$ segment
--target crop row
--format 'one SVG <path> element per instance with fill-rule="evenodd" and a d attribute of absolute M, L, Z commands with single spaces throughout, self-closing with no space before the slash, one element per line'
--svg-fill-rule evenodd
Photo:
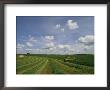
<path fill-rule="evenodd" d="M 19 74 L 93 74 L 94 72 L 94 67 L 92 66 L 88 66 L 77 63 L 71 62 L 70 61 L 64 62 L 64 56 L 58 55 L 60 56 L 55 55 L 57 56 L 48 55 L 50 56 L 46 55 L 48 56 L 44 55 L 43 56 L 41 55 L 38 56 L 34 55 L 23 55 L 25 56 L 21 58 L 21 56 L 20 58 L 18 54 L 17 58 L 16 63 L 17 61 L 16 66 L 16 73 Z M 84 57 L 84 58 L 86 57 L 82 56 L 80 57 Z M 73 57 L 72 55 L 71 59 Z"/>

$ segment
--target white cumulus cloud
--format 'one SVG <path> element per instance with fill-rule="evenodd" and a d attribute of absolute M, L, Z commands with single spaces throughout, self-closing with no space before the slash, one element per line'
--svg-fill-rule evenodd
<path fill-rule="evenodd" d="M 37 39 L 34 39 L 36 38 L 30 35 L 29 36 L 29 41 L 28 39 L 29 42 L 36 43 L 37 41 Z"/>
<path fill-rule="evenodd" d="M 54 47 L 54 43 L 52 42 L 48 43 L 46 43 L 46 47 Z"/>
<path fill-rule="evenodd" d="M 66 45 L 60 44 L 59 43 L 58 48 L 62 49 L 67 48 L 69 49 L 70 47 L 70 45 Z"/>
<path fill-rule="evenodd" d="M 61 31 L 64 32 L 64 28 L 61 28 Z"/>
<path fill-rule="evenodd" d="M 49 41 L 54 40 L 54 36 L 45 36 L 46 41 L 47 40 L 51 40 Z"/>
<path fill-rule="evenodd" d="M 26 46 L 31 47 L 37 43 L 37 39 L 34 37 L 30 35 L 29 35 L 27 40 L 26 41 Z"/>
<path fill-rule="evenodd" d="M 82 43 L 86 45 L 93 45 L 94 43 L 94 36 L 92 35 L 87 35 L 83 37 L 81 37 L 78 39 L 80 43 Z"/>
<path fill-rule="evenodd" d="M 30 42 L 26 42 L 26 45 L 30 47 L 32 47 L 34 45 Z"/>
<path fill-rule="evenodd" d="M 62 25 L 58 24 L 56 25 L 56 29 L 60 28 L 61 26 Z"/>
<path fill-rule="evenodd" d="M 78 23 L 73 20 L 68 20 L 67 23 L 68 28 L 71 30 L 73 30 L 79 28 L 78 24 L 76 24 Z"/>
<path fill-rule="evenodd" d="M 24 49 L 27 51 L 31 51 L 33 49 L 28 48 Z"/>
<path fill-rule="evenodd" d="M 17 49 L 21 49 L 22 48 L 26 46 L 23 44 L 18 43 L 17 45 Z"/>

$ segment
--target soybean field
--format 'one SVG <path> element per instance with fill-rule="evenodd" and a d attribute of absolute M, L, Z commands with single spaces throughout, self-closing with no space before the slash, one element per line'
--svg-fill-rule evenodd
<path fill-rule="evenodd" d="M 94 74 L 94 55 L 90 54 L 83 54 L 67 55 L 62 55 L 46 54 L 17 54 L 16 57 L 16 74 Z"/>

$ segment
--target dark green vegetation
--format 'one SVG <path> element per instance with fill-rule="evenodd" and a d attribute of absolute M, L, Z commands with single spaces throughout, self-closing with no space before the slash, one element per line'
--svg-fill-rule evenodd
<path fill-rule="evenodd" d="M 94 74 L 94 55 L 88 54 L 84 54 L 68 55 L 54 55 L 38 54 L 25 54 L 23 55 L 17 54 L 16 59 L 17 59 L 16 62 L 16 73 L 19 74 Z"/>

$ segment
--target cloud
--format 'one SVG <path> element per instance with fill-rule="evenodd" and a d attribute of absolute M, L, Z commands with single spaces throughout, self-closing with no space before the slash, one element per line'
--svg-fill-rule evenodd
<path fill-rule="evenodd" d="M 73 20 L 68 20 L 67 23 L 68 28 L 71 30 L 73 30 L 79 28 L 78 24 L 76 24 L 78 23 Z"/>
<path fill-rule="evenodd" d="M 40 49 L 36 48 L 38 49 L 33 49 L 36 51 L 40 51 Z"/>
<path fill-rule="evenodd" d="M 84 48 L 84 50 L 87 50 L 94 49 L 94 46 L 93 45 L 87 46 L 87 44 Z"/>
<path fill-rule="evenodd" d="M 54 36 L 45 36 L 45 39 L 50 41 L 53 40 L 54 40 Z"/>
<path fill-rule="evenodd" d="M 27 51 L 31 51 L 33 49 L 28 48 L 24 49 Z"/>
<path fill-rule="evenodd" d="M 64 32 L 64 26 L 60 27 L 62 26 L 59 24 L 57 24 L 56 27 L 57 30 Z"/>
<path fill-rule="evenodd" d="M 69 49 L 70 47 L 70 45 L 66 45 L 60 44 L 59 43 L 58 48 L 62 49 L 66 48 Z"/>
<path fill-rule="evenodd" d="M 30 47 L 32 47 L 34 45 L 30 42 L 26 42 L 26 45 Z"/>
<path fill-rule="evenodd" d="M 61 31 L 64 32 L 64 28 L 61 28 Z"/>
<path fill-rule="evenodd" d="M 57 52 L 55 53 L 66 54 L 74 54 L 75 53 L 75 49 L 73 48 L 76 48 L 72 46 L 74 45 L 66 44 L 61 44 L 57 45 L 57 46 L 56 50 L 53 50 Z"/>
<path fill-rule="evenodd" d="M 54 43 L 52 42 L 48 43 L 46 43 L 46 47 L 54 47 Z"/>
<path fill-rule="evenodd" d="M 87 35 L 83 37 L 81 37 L 78 39 L 80 43 L 82 43 L 86 45 L 93 45 L 94 43 L 94 36 L 92 35 Z"/>
<path fill-rule="evenodd" d="M 18 43 L 16 49 L 17 49 L 17 53 L 21 54 L 25 52 L 24 51 L 25 45 L 23 44 Z"/>
<path fill-rule="evenodd" d="M 23 44 L 18 43 L 17 45 L 17 49 L 21 49 L 26 46 Z"/>
<path fill-rule="evenodd" d="M 64 45 L 58 45 L 59 48 L 63 49 L 64 47 Z"/>
<path fill-rule="evenodd" d="M 45 52 L 45 50 L 47 50 L 46 53 L 49 53 L 50 54 L 50 51 L 51 51 L 51 54 L 65 54 L 66 53 L 66 54 L 70 52 L 73 53 L 73 50 L 70 50 L 71 46 L 67 44 L 63 45 L 63 44 L 56 44 L 56 45 L 53 42 L 45 44 L 46 45 L 46 48 L 44 48 L 44 52 Z M 70 51 L 69 50 L 70 50 Z"/>
<path fill-rule="evenodd" d="M 28 39 L 29 42 L 36 43 L 37 41 L 37 39 L 34 39 L 36 38 L 30 35 L 29 36 L 29 41 Z"/>
<path fill-rule="evenodd" d="M 68 53 L 79 54 L 77 53 L 84 54 L 93 54 L 94 52 L 94 45 L 89 45 L 89 46 L 82 43 L 77 43 L 79 42 L 75 43 L 72 45 L 71 46 L 68 52 Z"/>
<path fill-rule="evenodd" d="M 26 44 L 28 47 L 32 47 L 33 45 L 37 43 L 37 39 L 34 37 L 30 35 L 28 36 L 28 40 L 26 40 Z"/>
<path fill-rule="evenodd" d="M 67 27 L 71 30 L 75 30 L 75 29 L 79 28 L 78 24 L 76 24 L 78 23 L 73 20 L 67 20 L 67 24 L 66 22 Z M 57 30 L 64 32 L 65 30 L 65 26 L 60 26 L 62 25 L 58 24 L 55 26 Z"/>
<path fill-rule="evenodd" d="M 58 29 L 62 26 L 59 24 L 58 24 L 56 25 L 56 29 Z"/>

